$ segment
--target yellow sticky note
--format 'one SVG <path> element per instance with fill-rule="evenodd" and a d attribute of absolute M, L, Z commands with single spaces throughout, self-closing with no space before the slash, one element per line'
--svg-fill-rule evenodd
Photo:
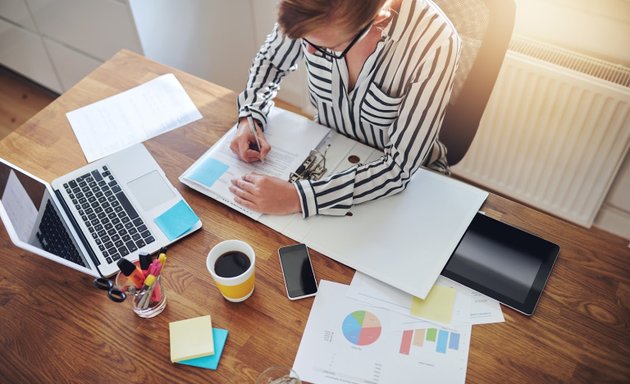
<path fill-rule="evenodd" d="M 209 356 L 214 354 L 214 345 L 212 329 L 211 316 L 208 315 L 169 323 L 171 360 L 173 363 L 181 361 L 200 357 Z"/>
<path fill-rule="evenodd" d="M 411 309 L 411 314 L 425 319 L 439 322 L 445 324 L 451 323 L 456 295 L 456 290 L 453 288 L 440 285 L 434 285 L 424 301 L 414 296 L 413 299 Z"/>

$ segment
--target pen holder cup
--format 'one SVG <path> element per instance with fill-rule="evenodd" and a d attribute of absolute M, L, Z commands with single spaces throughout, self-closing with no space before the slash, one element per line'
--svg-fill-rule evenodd
<path fill-rule="evenodd" d="M 282 366 L 272 366 L 267 369 L 261 373 L 257 379 L 256 384 L 302 384 L 302 382 L 299 378 L 296 372 L 290 368 Z"/>
<path fill-rule="evenodd" d="M 116 286 L 119 287 L 126 292 L 127 300 L 131 301 L 133 310 L 139 317 L 146 318 L 151 318 L 160 314 L 166 306 L 166 296 L 162 281 L 162 276 L 158 275 L 152 286 L 146 289 L 137 289 L 129 282 L 127 277 L 121 273 L 119 273 L 116 278 Z"/>

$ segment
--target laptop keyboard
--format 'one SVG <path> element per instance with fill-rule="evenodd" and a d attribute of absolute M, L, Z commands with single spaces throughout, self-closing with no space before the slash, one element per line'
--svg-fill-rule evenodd
<path fill-rule="evenodd" d="M 48 199 L 36 236 L 44 250 L 85 267 L 85 265 L 80 255 L 61 220 Z"/>
<path fill-rule="evenodd" d="M 68 182 L 63 185 L 94 240 L 105 257 L 107 263 L 112 263 L 146 245 L 152 243 L 155 239 L 122 190 L 106 165 L 98 169 L 93 171 Z"/>

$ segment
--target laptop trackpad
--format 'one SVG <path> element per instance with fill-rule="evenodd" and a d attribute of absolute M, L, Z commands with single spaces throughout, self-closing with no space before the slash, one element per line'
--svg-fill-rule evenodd
<path fill-rule="evenodd" d="M 147 211 L 165 202 L 174 197 L 174 193 L 169 187 L 168 183 L 164 180 L 161 174 L 157 171 L 152 171 L 134 180 L 130 181 L 127 185 L 132 194 L 134 195 L 144 211 Z"/>

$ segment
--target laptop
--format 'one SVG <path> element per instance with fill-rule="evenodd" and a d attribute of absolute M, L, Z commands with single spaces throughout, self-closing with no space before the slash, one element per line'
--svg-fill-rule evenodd
<path fill-rule="evenodd" d="M 16 246 L 89 275 L 108 277 L 118 272 L 117 261 L 123 258 L 136 261 L 140 252 L 153 253 L 200 228 L 201 222 L 167 178 L 161 168 L 142 144 L 137 144 L 128 148 L 84 166 L 57 179 L 50 184 L 0 158 L 0 216 L 12 241 Z M 189 225 L 182 228 L 179 220 L 173 221 L 182 233 L 165 230 L 164 218 L 174 209 L 181 209 L 182 203 Z"/>

